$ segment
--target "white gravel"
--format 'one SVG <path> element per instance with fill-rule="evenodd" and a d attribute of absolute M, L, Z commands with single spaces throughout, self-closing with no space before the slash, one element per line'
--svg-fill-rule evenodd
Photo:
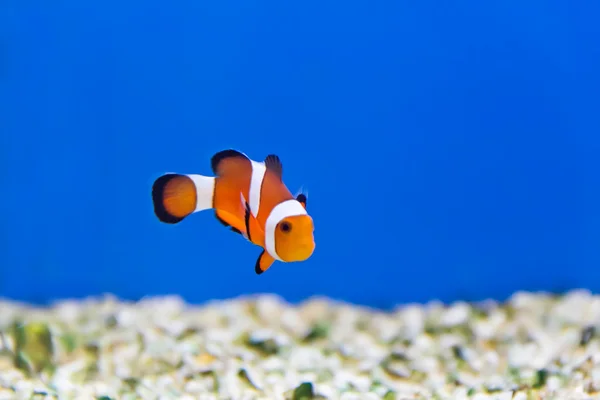
<path fill-rule="evenodd" d="M 387 312 L 321 298 L 313 298 L 294 306 L 272 294 L 212 302 L 198 306 L 187 305 L 178 297 L 148 298 L 136 303 L 122 302 L 113 297 L 60 302 L 46 309 L 5 300 L 0 302 L 0 399 L 189 399 L 224 400 L 331 399 L 350 400 L 391 399 L 558 400 L 600 399 L 600 341 L 596 333 L 600 327 L 600 297 L 578 289 L 560 297 L 539 293 L 517 293 L 504 304 L 491 301 L 474 304 L 462 302 L 446 305 L 438 302 L 404 305 Z"/>

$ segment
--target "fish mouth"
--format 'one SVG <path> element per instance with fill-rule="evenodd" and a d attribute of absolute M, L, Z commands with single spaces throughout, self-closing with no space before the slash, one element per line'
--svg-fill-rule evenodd
<path fill-rule="evenodd" d="M 296 246 L 290 257 L 289 261 L 304 261 L 311 257 L 314 252 L 315 248 L 314 242 L 305 242 L 307 243 L 302 243 Z"/>

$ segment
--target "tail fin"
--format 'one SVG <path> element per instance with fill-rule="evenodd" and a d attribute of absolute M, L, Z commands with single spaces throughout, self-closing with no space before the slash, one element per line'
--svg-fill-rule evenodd
<path fill-rule="evenodd" d="M 178 223 L 191 214 L 196 212 L 213 208 L 213 199 L 215 178 L 195 174 L 189 175 L 170 173 L 162 176 L 156 179 L 152 187 L 152 196 L 155 214 L 161 222 L 172 224 Z"/>

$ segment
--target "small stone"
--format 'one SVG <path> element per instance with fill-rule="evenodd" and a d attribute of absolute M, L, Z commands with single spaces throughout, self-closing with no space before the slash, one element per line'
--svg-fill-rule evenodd
<path fill-rule="evenodd" d="M 408 339 L 413 339 L 423 332 L 425 328 L 425 322 L 426 316 L 423 307 L 415 304 L 411 304 L 399 308 L 397 312 L 397 319 L 403 322 L 404 337 Z"/>
<path fill-rule="evenodd" d="M 396 393 L 392 390 L 388 390 L 383 397 L 383 400 L 396 400 L 397 398 Z"/>
<path fill-rule="evenodd" d="M 538 389 L 543 387 L 546 383 L 548 375 L 548 373 L 546 369 L 541 369 L 536 372 L 535 380 L 532 386 L 533 388 Z"/>
<path fill-rule="evenodd" d="M 329 323 L 323 322 L 315 323 L 309 332 L 304 338 L 303 341 L 309 343 L 321 339 L 327 338 L 329 331 Z"/>
<path fill-rule="evenodd" d="M 303 382 L 294 390 L 293 395 L 293 400 L 309 400 L 314 398 L 314 392 L 312 383 L 308 382 Z"/>
<path fill-rule="evenodd" d="M 442 316 L 440 320 L 440 324 L 447 327 L 452 327 L 466 323 L 468 321 L 470 314 L 470 307 L 466 303 L 462 302 L 458 302 L 450 307 Z"/>
<path fill-rule="evenodd" d="M 255 389 L 262 390 L 261 385 L 258 379 L 257 373 L 249 368 L 240 368 L 238 372 L 238 377 L 243 381 Z"/>
<path fill-rule="evenodd" d="M 23 323 L 15 322 L 12 327 L 15 346 L 14 353 L 15 366 L 21 369 L 27 373 L 39 373 L 44 369 L 53 368 L 52 361 L 54 354 L 54 344 L 51 331 L 48 325 L 42 322 L 37 322 Z"/>
<path fill-rule="evenodd" d="M 593 337 L 594 337 L 596 330 L 594 326 L 588 326 L 583 329 L 581 333 L 580 346 L 584 346 L 588 344 Z"/>

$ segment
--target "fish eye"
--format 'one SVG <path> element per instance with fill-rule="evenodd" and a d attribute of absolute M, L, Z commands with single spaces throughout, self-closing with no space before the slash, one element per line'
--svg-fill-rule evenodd
<path fill-rule="evenodd" d="M 282 222 L 280 226 L 281 231 L 282 231 L 286 233 L 290 231 L 291 229 L 291 224 L 287 222 Z"/>

